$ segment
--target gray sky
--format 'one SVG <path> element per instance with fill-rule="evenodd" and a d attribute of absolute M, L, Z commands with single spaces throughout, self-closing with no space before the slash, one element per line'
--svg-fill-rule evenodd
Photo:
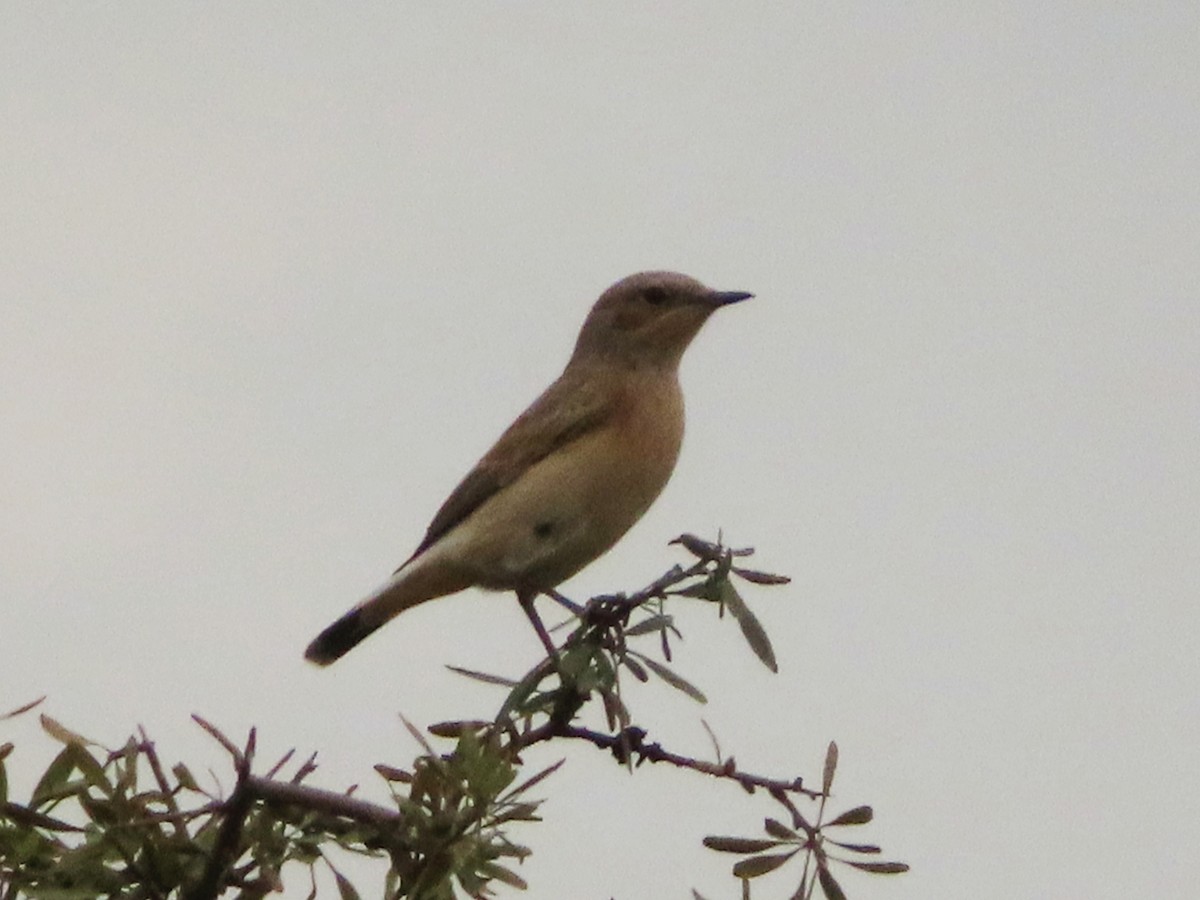
<path fill-rule="evenodd" d="M 791 587 L 747 592 L 778 648 L 780 675 L 762 670 L 731 625 L 689 610 L 677 668 L 709 692 L 707 708 L 666 690 L 634 692 L 633 707 L 676 750 L 706 754 L 702 716 L 747 770 L 818 777 L 825 743 L 842 746 L 837 804 L 875 804 L 869 836 L 915 869 L 900 879 L 843 876 L 854 898 L 1190 897 L 1200 828 L 1197 509 L 1200 504 L 1200 11 L 1178 2 L 855 5 L 612 3 L 587 11 L 557 4 L 159 5 L 5 4 L 0 17 L 0 585 L 0 709 L 49 693 L 51 715 L 110 745 L 143 722 L 169 757 L 226 767 L 187 716 L 197 711 L 235 734 L 256 723 L 265 753 L 320 750 L 319 783 L 380 793 L 369 765 L 407 762 L 416 750 L 398 721 L 487 715 L 499 695 L 446 672 L 445 662 L 516 674 L 535 658 L 539 645 L 511 598 L 470 593 L 415 609 L 329 671 L 302 663 L 306 641 L 408 556 L 440 501 L 504 427 L 561 368 L 590 301 L 613 280 L 643 268 L 672 268 L 758 298 L 714 317 L 684 362 L 690 433 L 671 486 L 627 540 L 566 586 L 573 595 L 640 586 L 682 557 L 664 543 L 684 529 L 758 547 L 757 564 L 794 575 Z M 643 768 L 630 778 L 596 753 L 577 752 L 546 788 L 545 825 L 527 830 L 529 898 L 737 897 L 727 858 L 700 848 L 705 833 L 755 833 L 774 805 L 684 773 Z M 24 720 L 0 725 L 19 748 L 10 765 L 30 780 L 54 749 Z M 778 876 L 754 896 L 785 897 L 792 885 Z"/>

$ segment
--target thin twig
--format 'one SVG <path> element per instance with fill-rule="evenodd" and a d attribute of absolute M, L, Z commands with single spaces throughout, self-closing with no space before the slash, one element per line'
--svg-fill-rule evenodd
<path fill-rule="evenodd" d="M 189 837 L 186 825 L 182 817 L 174 792 L 169 783 L 153 742 L 149 738 L 143 726 L 139 725 L 138 729 L 141 740 L 141 744 L 139 748 L 146 758 L 163 796 L 163 802 L 167 809 L 167 816 L 172 825 L 177 837 L 185 840 Z"/>
<path fill-rule="evenodd" d="M 731 757 L 719 765 L 689 757 L 667 750 L 656 742 L 646 742 L 646 731 L 635 726 L 625 728 L 614 735 L 551 721 L 520 736 L 519 746 L 523 748 L 559 737 L 581 740 L 613 753 L 622 764 L 636 755 L 638 763 L 645 761 L 666 763 L 713 777 L 733 780 L 749 792 L 758 787 L 766 789 L 776 796 L 785 792 L 799 793 L 812 798 L 820 798 L 821 793 L 804 788 L 801 778 L 787 780 L 758 775 L 738 770 Z"/>

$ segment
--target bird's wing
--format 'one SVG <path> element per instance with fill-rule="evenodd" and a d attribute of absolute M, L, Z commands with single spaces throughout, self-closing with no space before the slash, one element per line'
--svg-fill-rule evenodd
<path fill-rule="evenodd" d="M 435 515 L 423 539 L 409 560 L 416 558 L 444 535 L 467 518 L 486 501 L 515 481 L 533 465 L 603 425 L 611 417 L 617 395 L 604 380 L 570 368 L 520 415 L 454 490 Z"/>

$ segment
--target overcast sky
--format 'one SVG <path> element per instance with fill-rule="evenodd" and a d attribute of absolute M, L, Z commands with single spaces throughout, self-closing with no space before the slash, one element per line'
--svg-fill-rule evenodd
<path fill-rule="evenodd" d="M 1192 897 L 1200 832 L 1200 540 L 1200 12 L 1194 3 L 614 4 L 4 4 L 0 20 L 0 711 L 48 693 L 47 713 L 109 745 L 144 723 L 165 756 L 227 771 L 225 759 L 188 719 L 196 711 L 236 735 L 257 724 L 264 753 L 320 751 L 319 784 L 382 796 L 371 763 L 407 764 L 417 750 L 399 722 L 488 715 L 500 694 L 446 672 L 446 662 L 516 675 L 540 649 L 512 598 L 471 592 L 414 609 L 328 671 L 302 662 L 308 640 L 408 556 L 440 502 L 510 420 L 559 372 L 590 302 L 611 281 L 642 268 L 679 269 L 716 287 L 758 294 L 712 319 L 683 363 L 690 427 L 678 470 L 657 505 L 616 549 L 565 586 L 572 596 L 640 586 L 683 557 L 665 542 L 685 530 L 758 547 L 757 565 L 793 575 L 790 587 L 745 592 L 776 643 L 781 672 L 772 676 L 708 609 L 684 609 L 677 669 L 708 691 L 706 708 L 664 688 L 633 692 L 634 713 L 677 751 L 707 755 L 703 717 L 746 770 L 816 779 L 828 740 L 842 747 L 837 805 L 874 804 L 868 837 L 914 868 L 903 878 L 842 877 L 854 899 Z M 774 804 L 684 772 L 643 768 L 630 777 L 598 754 L 572 747 L 566 768 L 543 786 L 545 826 L 527 828 L 529 899 L 738 897 L 727 858 L 699 846 L 705 833 L 755 833 Z M 55 749 L 30 718 L 0 724 L 16 782 L 29 785 Z M 777 875 L 754 898 L 787 897 L 794 883 Z M 539 766 L 566 751 L 530 753 Z"/>

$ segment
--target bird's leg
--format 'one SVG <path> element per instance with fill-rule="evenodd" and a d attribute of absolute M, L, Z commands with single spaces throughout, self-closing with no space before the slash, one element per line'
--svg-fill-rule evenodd
<path fill-rule="evenodd" d="M 523 610 L 530 621 L 548 654 L 557 669 L 558 665 L 558 655 L 557 650 L 551 639 L 549 634 L 535 608 L 534 601 L 537 595 L 537 591 L 517 591 L 517 598 Z"/>
<path fill-rule="evenodd" d="M 578 617 L 582 614 L 584 607 L 572 601 L 555 589 L 550 589 L 543 592 L 548 596 L 569 612 Z"/>

